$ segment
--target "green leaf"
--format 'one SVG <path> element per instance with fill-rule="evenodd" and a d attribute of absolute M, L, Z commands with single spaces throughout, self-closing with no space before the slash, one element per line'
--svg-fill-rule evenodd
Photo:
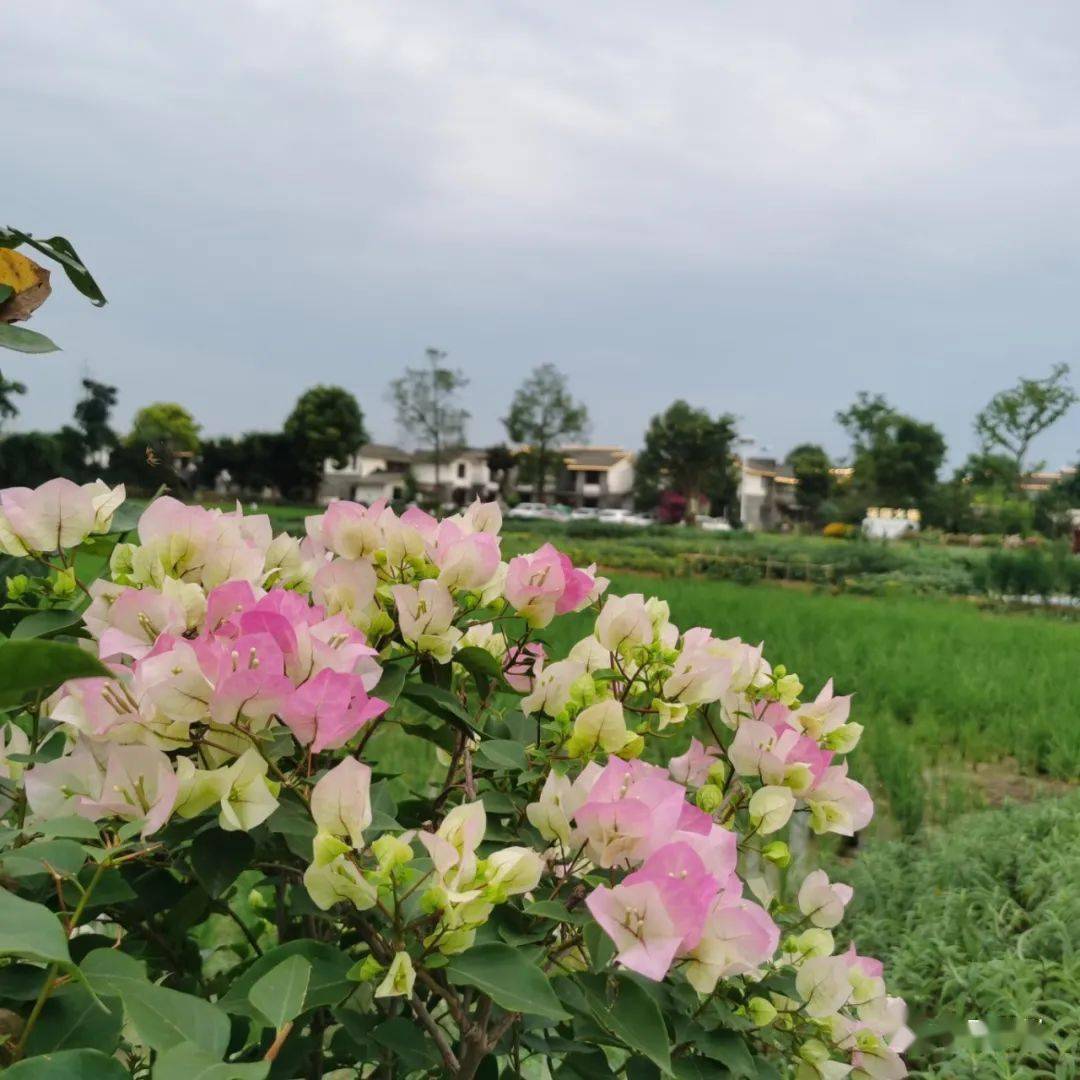
<path fill-rule="evenodd" d="M 35 825 L 35 829 L 45 838 L 99 839 L 99 829 L 95 823 L 78 816 L 73 815 L 54 818 L 48 821 Z"/>
<path fill-rule="evenodd" d="M 596 973 L 606 970 L 610 964 L 615 952 L 614 942 L 596 922 L 589 922 L 585 927 L 583 934 L 584 941 L 589 957 L 591 970 Z"/>
<path fill-rule="evenodd" d="M 502 676 L 502 665 L 490 652 L 477 646 L 469 646 L 459 650 L 453 657 L 453 661 L 460 664 L 473 675 L 482 675 L 499 680 Z"/>
<path fill-rule="evenodd" d="M 243 871 L 250 866 L 255 850 L 255 841 L 245 832 L 223 830 L 217 827 L 212 827 L 198 834 L 192 843 L 190 858 L 195 875 L 212 897 L 220 897 Z"/>
<path fill-rule="evenodd" d="M 82 621 L 82 612 L 69 609 L 56 609 L 31 613 L 15 625 L 10 636 L 12 640 L 22 640 L 50 636 L 76 625 Z"/>
<path fill-rule="evenodd" d="M 408 684 L 402 691 L 401 696 L 432 715 L 474 735 L 479 734 L 472 724 L 470 716 L 466 712 L 455 695 L 448 690 L 430 683 L 416 682 Z"/>
<path fill-rule="evenodd" d="M 495 1003 L 508 1011 L 526 1013 L 556 1020 L 568 1019 L 569 1015 L 563 1008 L 545 974 L 519 951 L 504 943 L 490 943 L 475 946 L 464 953 L 452 958 L 446 970 L 452 982 L 473 986 L 490 996 Z"/>
<path fill-rule="evenodd" d="M 159 1055 L 152 1073 L 153 1080 L 263 1080 L 269 1073 L 271 1066 L 270 1062 L 236 1063 L 226 1063 L 195 1045 L 184 1042 Z"/>
<path fill-rule="evenodd" d="M 722 1030 L 695 1032 L 693 1043 L 696 1050 L 700 1053 L 721 1063 L 729 1069 L 732 1075 L 738 1077 L 754 1078 L 758 1075 L 755 1062 L 744 1040 L 737 1033 Z"/>
<path fill-rule="evenodd" d="M 629 1047 L 647 1057 L 665 1073 L 671 1075 L 670 1045 L 666 1025 L 656 1001 L 632 979 L 619 976 L 617 997 L 610 1006 L 594 993 L 588 994 L 595 1019 Z"/>
<path fill-rule="evenodd" d="M 84 986 L 70 985 L 59 989 L 46 1003 L 27 1041 L 27 1053 L 33 1055 L 79 1048 L 87 1048 L 113 1054 L 118 1044 L 123 1020 L 123 1012 L 119 1001 L 112 999 L 111 1007 L 93 996 Z"/>
<path fill-rule="evenodd" d="M 40 354 L 60 351 L 58 346 L 46 336 L 37 332 L 5 323 L 0 323 L 0 346 L 28 354 Z"/>
<path fill-rule="evenodd" d="M 100 676 L 111 676 L 110 672 L 95 656 L 73 644 L 38 639 L 16 640 L 0 641 L 0 708 L 6 703 L 20 703 L 36 692 L 49 693 L 61 683 L 72 678 Z"/>
<path fill-rule="evenodd" d="M 192 1043 L 218 1060 L 223 1056 L 228 1045 L 230 1030 L 229 1019 L 220 1008 L 202 999 L 147 982 L 134 992 L 129 985 L 121 995 L 127 1014 L 140 1040 L 155 1050 L 161 1052 L 184 1043 Z"/>
<path fill-rule="evenodd" d="M 14 878 L 53 872 L 63 877 L 73 877 L 87 861 L 87 853 L 81 845 L 70 839 L 48 839 L 35 841 L 5 853 L 0 863 L 4 873 Z"/>
<path fill-rule="evenodd" d="M 285 959 L 255 982 L 248 993 L 248 997 L 253 1006 L 265 1017 L 276 1031 L 280 1031 L 287 1023 L 296 1019 L 302 1012 L 312 972 L 312 964 L 301 955 L 294 955 Z"/>
<path fill-rule="evenodd" d="M 261 1022 L 262 1016 L 252 1005 L 248 996 L 255 983 L 284 960 L 293 956 L 301 956 L 309 962 L 312 969 L 304 1000 L 304 1009 L 309 1010 L 321 1006 L 334 1006 L 343 1000 L 356 986 L 347 980 L 347 973 L 354 963 L 346 953 L 330 944 L 308 939 L 298 939 L 272 949 L 256 960 L 235 980 L 219 1003 L 222 1008 L 233 1015 L 243 1015 Z"/>
<path fill-rule="evenodd" d="M 576 925 L 584 925 L 590 922 L 587 912 L 579 910 L 570 911 L 560 902 L 555 900 L 541 900 L 528 905 L 524 908 L 525 914 L 533 916 Z"/>
<path fill-rule="evenodd" d="M 8 300 L 15 294 L 14 288 L 10 285 L 2 284 L 4 285 L 0 285 L 0 306 Z"/>
<path fill-rule="evenodd" d="M 408 670 L 407 662 L 387 663 L 383 668 L 379 683 L 371 692 L 372 696 L 393 705 L 399 697 L 404 686 Z"/>
<path fill-rule="evenodd" d="M 55 914 L 43 905 L 27 901 L 6 890 L 0 890 L 0 955 L 11 955 L 70 966 L 71 962 L 66 934 Z"/>
<path fill-rule="evenodd" d="M 438 1060 L 435 1049 L 430 1041 L 422 1036 L 415 1023 L 402 1017 L 397 1017 L 385 1021 L 372 1030 L 371 1036 L 378 1044 L 391 1050 L 401 1058 L 408 1070 L 430 1069 Z M 397 1076 L 397 1071 L 390 1074 Z"/>
<path fill-rule="evenodd" d="M 3 243 L 7 246 L 15 246 L 24 242 L 47 257 L 59 263 L 67 276 L 76 289 L 96 306 L 104 306 L 106 299 L 87 268 L 77 254 L 72 244 L 65 237 L 57 236 L 44 240 L 39 240 L 22 231 L 9 228 L 3 234 Z"/>
<path fill-rule="evenodd" d="M 118 1060 L 96 1050 L 80 1049 L 38 1056 L 21 1061 L 5 1070 L 3 1074 L 5 1080 L 103 1080 L 130 1080 L 130 1074 Z"/>
<path fill-rule="evenodd" d="M 506 769 L 516 771 L 520 771 L 527 767 L 527 763 L 524 746 L 511 740 L 501 739 L 490 739 L 481 743 L 474 756 L 479 763 L 495 769 Z"/>
<path fill-rule="evenodd" d="M 83 977 L 92 990 L 104 997 L 118 997 L 122 999 L 131 994 L 139 994 L 145 986 L 150 985 L 146 972 L 145 963 L 119 950 L 110 948 L 99 948 L 88 953 L 81 962 L 80 967 Z"/>

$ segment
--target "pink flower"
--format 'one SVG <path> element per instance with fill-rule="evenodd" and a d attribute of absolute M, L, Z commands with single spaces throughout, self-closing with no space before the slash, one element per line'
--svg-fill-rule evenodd
<path fill-rule="evenodd" d="M 625 967 L 655 981 L 663 980 L 678 951 L 682 936 L 665 904 L 663 894 L 655 882 L 647 881 L 634 884 L 622 884 L 615 887 L 599 886 L 586 899 L 586 905 L 593 916 L 616 945 L 618 961 Z"/>
<path fill-rule="evenodd" d="M 678 827 L 686 804 L 684 788 L 669 779 L 664 769 L 637 761 L 625 762 L 613 757 L 606 764 L 593 785 L 586 801 L 576 812 L 575 819 L 585 841 L 588 855 L 600 866 L 632 865 L 642 861 L 653 851 L 667 842 Z"/>
<path fill-rule="evenodd" d="M 161 634 L 181 635 L 186 629 L 186 616 L 182 606 L 177 600 L 150 588 L 136 589 L 130 588 L 117 595 L 105 614 L 105 628 L 99 638 L 99 658 L 105 661 L 123 656 L 138 659 L 147 654 Z"/>
<path fill-rule="evenodd" d="M 720 894 L 710 912 L 700 940 L 686 956 L 690 961 L 686 968 L 687 980 L 701 993 L 710 993 L 719 979 L 750 972 L 764 964 L 774 955 L 780 938 L 779 929 L 767 912 L 757 904 L 740 897 L 741 887 L 734 878 Z"/>
<path fill-rule="evenodd" d="M 80 801 L 78 814 L 93 819 L 106 816 L 114 816 L 129 820 L 144 820 L 141 836 L 148 836 L 162 827 L 171 815 L 178 794 L 178 781 L 167 754 L 150 746 L 109 744 L 100 798 L 83 797 Z"/>
<path fill-rule="evenodd" d="M 282 717 L 302 745 L 310 745 L 314 752 L 342 746 L 365 724 L 390 708 L 387 702 L 367 695 L 361 677 L 325 669 L 319 672 L 291 694 L 282 710 Z"/>
<path fill-rule="evenodd" d="M 789 786 L 797 795 L 802 795 L 821 778 L 831 763 L 833 754 L 820 748 L 817 742 L 789 726 L 777 710 L 771 707 L 765 711 L 765 717 L 772 717 L 774 721 L 746 719 L 741 721 L 728 752 L 729 759 L 737 772 L 745 776 L 759 776 L 766 784 Z M 783 706 L 778 706 L 779 712 L 786 712 Z"/>
<path fill-rule="evenodd" d="M 509 563 L 503 594 L 511 605 L 534 629 L 548 625 L 555 615 L 578 610 L 587 605 L 596 583 L 594 576 L 587 571 L 575 568 L 570 559 L 548 543 L 532 554 L 514 557 Z"/>
<path fill-rule="evenodd" d="M 692 738 L 690 747 L 684 754 L 671 758 L 668 764 L 669 773 L 674 780 L 689 787 L 698 788 L 706 783 L 709 771 L 719 758 L 719 750 L 714 747 L 706 748 L 697 738 Z"/>
<path fill-rule="evenodd" d="M 500 550 L 498 537 L 488 532 L 466 533 L 455 521 L 447 519 L 438 526 L 437 538 L 431 550 L 432 561 L 440 568 L 439 581 L 449 589 L 479 590 L 489 583 L 500 565 Z"/>
<path fill-rule="evenodd" d="M 847 776 L 847 762 L 826 768 L 817 780 L 814 786 L 804 797 L 811 813 L 811 828 L 818 834 L 829 832 L 849 836 L 865 827 L 873 817 L 873 802 L 866 788 Z"/>
<path fill-rule="evenodd" d="M 96 516 L 93 497 L 90 491 L 66 479 L 58 478 L 46 482 L 37 488 L 13 487 L 0 491 L 0 549 L 14 555 L 25 555 L 27 551 L 50 552 L 78 545 L 95 528 Z"/>
<path fill-rule="evenodd" d="M 206 632 L 234 636 L 239 632 L 239 618 L 242 614 L 255 606 L 258 598 L 255 587 L 245 579 L 224 583 L 211 590 L 207 597 L 207 605 L 204 624 Z"/>
<path fill-rule="evenodd" d="M 531 642 L 519 647 L 510 647 L 504 659 L 504 677 L 512 689 L 521 694 L 529 694 L 534 688 L 536 679 L 543 669 L 546 656 L 546 651 L 543 644 L 538 642 Z"/>

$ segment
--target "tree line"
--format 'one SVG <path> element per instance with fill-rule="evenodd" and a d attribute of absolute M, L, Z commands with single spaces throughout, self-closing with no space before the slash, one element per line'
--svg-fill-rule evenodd
<path fill-rule="evenodd" d="M 1031 500 L 1022 489 L 1024 477 L 1042 465 L 1029 459 L 1032 440 L 1064 417 L 1077 400 L 1066 365 L 1058 365 L 1044 378 L 1021 378 L 1016 385 L 994 395 L 973 422 L 980 446 L 948 479 L 940 476 L 948 446 L 938 427 L 899 411 L 881 395 L 863 392 L 834 418 L 850 439 L 850 453 L 834 461 L 819 443 L 801 443 L 784 458 L 797 480 L 797 514 L 805 522 L 858 521 L 872 504 L 919 509 L 925 522 L 952 531 L 1020 532 L 1057 530 L 1064 510 L 1080 504 L 1080 476 L 1074 475 Z M 119 389 L 87 377 L 70 423 L 53 433 L 12 433 L 0 438 L 0 468 L 5 484 L 35 485 L 56 474 L 84 480 L 100 474 L 147 493 L 162 486 L 209 490 L 226 473 L 245 495 L 273 491 L 285 499 L 310 501 L 315 497 L 328 459 L 340 467 L 369 439 L 360 402 L 344 387 L 318 384 L 302 393 L 280 429 L 206 439 L 192 413 L 176 402 L 157 402 L 141 408 L 124 436 L 111 427 Z M 634 499 L 638 509 L 659 510 L 669 520 L 709 513 L 738 518 L 738 419 L 730 413 L 715 414 L 680 399 L 650 420 L 636 461 Z M 573 397 L 565 374 L 549 362 L 534 369 L 518 388 L 502 421 L 509 442 L 487 448 L 493 476 L 517 475 L 540 501 L 547 496 L 560 463 L 559 446 L 585 437 L 589 429 L 588 407 Z M 421 365 L 407 367 L 386 392 L 401 431 L 432 456 L 438 487 L 447 457 L 465 444 L 469 413 L 460 400 L 470 381 L 461 370 L 448 365 L 445 351 L 429 348 Z M 0 376 L 0 427 L 15 416 L 25 386 Z"/>

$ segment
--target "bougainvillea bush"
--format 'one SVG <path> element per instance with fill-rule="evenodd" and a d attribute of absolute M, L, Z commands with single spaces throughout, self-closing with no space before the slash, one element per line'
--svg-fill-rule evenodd
<path fill-rule="evenodd" d="M 272 535 L 268 520 L 156 499 L 135 519 L 120 490 L 56 479 L 38 488 L 0 491 L 0 549 L 27 564 L 8 579 L 0 655 L 2 838 L 0 914 L 0 1052 L 11 1076 L 108 1078 L 407 1077 L 903 1077 L 904 1003 L 887 994 L 880 962 L 833 944 L 851 889 L 793 865 L 784 830 L 801 820 L 814 832 L 849 836 L 870 821 L 872 802 L 842 760 L 861 734 L 829 683 L 811 700 L 795 675 L 765 661 L 761 648 L 671 624 L 667 604 L 638 595 L 605 595 L 606 582 L 549 546 L 503 562 L 498 507 L 478 502 L 452 518 L 337 501 L 308 521 L 305 539 Z M 561 615 L 594 609 L 594 630 L 560 658 L 547 653 L 544 629 Z M 364 756 L 375 731 L 407 762 L 439 760 L 431 770 L 375 771 Z"/>

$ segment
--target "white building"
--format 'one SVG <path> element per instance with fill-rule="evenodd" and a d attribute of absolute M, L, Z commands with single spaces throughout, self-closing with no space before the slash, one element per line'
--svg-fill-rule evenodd
<path fill-rule="evenodd" d="M 430 452 L 411 453 L 395 446 L 374 443 L 363 446 L 339 469 L 330 459 L 325 463 L 323 480 L 319 493 L 319 502 L 325 504 L 337 499 L 348 499 L 367 504 L 383 499 L 390 501 L 404 499 L 410 487 L 428 496 L 436 494 L 436 473 L 434 455 Z M 497 485 L 492 480 L 485 450 L 454 447 L 444 451 L 439 466 L 439 487 L 444 501 L 462 505 L 476 497 L 490 498 L 497 493 Z"/>
<path fill-rule="evenodd" d="M 635 459 L 633 453 L 620 447 L 568 445 L 551 452 L 554 473 L 544 488 L 552 501 L 576 507 L 605 508 L 627 508 L 631 505 L 635 476 Z M 522 498 L 532 498 L 533 483 L 527 465 L 519 476 L 515 487 Z"/>

